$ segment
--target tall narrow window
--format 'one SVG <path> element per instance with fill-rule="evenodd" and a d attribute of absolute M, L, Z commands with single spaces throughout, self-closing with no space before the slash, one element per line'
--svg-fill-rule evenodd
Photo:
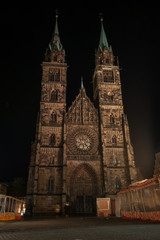
<path fill-rule="evenodd" d="M 113 102 L 113 96 L 112 92 L 108 92 L 108 93 L 107 97 L 109 102 Z"/>
<path fill-rule="evenodd" d="M 48 181 L 48 193 L 53 193 L 54 191 L 54 183 L 53 178 L 51 175 Z"/>
<path fill-rule="evenodd" d="M 113 114 L 111 114 L 110 117 L 110 124 L 114 124 L 115 122 Z"/>
<path fill-rule="evenodd" d="M 48 78 L 49 81 L 60 81 L 60 69 L 49 69 L 49 73 Z M 54 59 L 54 61 L 57 61 L 57 56 L 55 56 Z"/>
<path fill-rule="evenodd" d="M 53 146 L 54 146 L 56 141 L 55 136 L 55 134 L 52 134 L 50 137 L 50 145 Z"/>
<path fill-rule="evenodd" d="M 53 69 L 49 69 L 49 73 L 48 78 L 49 81 L 54 81 L 54 70 Z"/>
<path fill-rule="evenodd" d="M 57 115 L 54 111 L 53 113 L 52 111 L 51 118 L 52 123 L 56 123 L 57 121 Z"/>
<path fill-rule="evenodd" d="M 55 160 L 55 155 L 54 155 L 50 157 L 50 164 L 54 164 Z"/>
<path fill-rule="evenodd" d="M 51 97 L 51 102 L 57 102 L 58 100 L 58 90 L 54 90 L 53 92 L 52 90 Z"/>
<path fill-rule="evenodd" d="M 54 76 L 55 74 L 55 81 L 60 81 L 60 69 L 55 69 Z"/>
<path fill-rule="evenodd" d="M 116 145 L 117 143 L 117 139 L 115 135 L 112 137 L 112 144 Z"/>

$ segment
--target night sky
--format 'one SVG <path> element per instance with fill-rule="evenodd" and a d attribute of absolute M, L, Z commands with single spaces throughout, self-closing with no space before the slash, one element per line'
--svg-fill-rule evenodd
<path fill-rule="evenodd" d="M 96 7 L 91 9 L 84 7 L 66 9 L 64 8 L 59 8 L 60 15 L 58 21 L 60 37 L 66 53 L 66 60 L 68 64 L 68 70 L 67 81 L 68 85 L 67 98 L 67 103 L 69 107 L 79 92 L 81 75 L 83 76 L 85 89 L 88 95 L 92 101 L 92 76 L 94 69 L 94 54 L 99 42 L 100 28 L 99 12 L 103 12 L 104 22 L 104 26 L 108 41 L 112 46 L 114 55 L 119 56 L 123 97 L 125 112 L 127 114 L 130 128 L 131 138 L 135 153 L 136 165 L 141 168 L 145 178 L 152 177 L 155 151 L 160 150 L 160 112 L 159 85 L 160 41 L 160 21 L 158 9 L 159 5 L 152 7 L 148 4 L 138 5 L 129 3 L 128 6 L 119 3 L 114 6 L 106 5 L 100 8 Z M 7 181 L 11 180 L 15 177 L 23 177 L 27 179 L 30 156 L 31 141 L 34 140 L 36 120 L 39 109 L 41 84 L 41 64 L 44 59 L 44 55 L 53 34 L 55 21 L 55 8 L 35 8 L 27 10 L 23 9 L 13 9 L 9 11 L 0 11 L 0 61 L 1 90 L 0 99 L 0 125 L 1 129 L 0 138 L 0 181 Z"/>

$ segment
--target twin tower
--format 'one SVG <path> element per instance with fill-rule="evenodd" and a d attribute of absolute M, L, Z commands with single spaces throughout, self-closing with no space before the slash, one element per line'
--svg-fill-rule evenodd
<path fill-rule="evenodd" d="M 42 64 L 42 79 L 40 109 L 39 115 L 37 122 L 35 140 L 32 145 L 31 158 L 30 160 L 27 193 L 27 204 L 28 208 L 33 214 L 44 213 L 54 214 L 58 205 L 63 213 L 66 201 L 70 204 L 70 211 L 73 213 L 96 213 L 96 198 L 105 197 L 109 197 L 115 199 L 117 192 L 131 183 L 137 180 L 137 170 L 135 166 L 134 154 L 130 139 L 129 128 L 127 118 L 124 112 L 121 87 L 120 75 L 120 71 L 117 59 L 113 54 L 112 48 L 108 43 L 103 25 L 103 21 L 101 18 L 101 27 L 100 38 L 98 48 L 95 54 L 95 68 L 93 76 L 93 103 L 88 97 L 82 81 L 80 92 L 66 112 L 67 76 L 67 64 L 65 60 L 65 53 L 60 39 L 58 27 L 58 16 L 56 16 L 55 27 L 53 37 L 46 51 L 44 62 Z"/>

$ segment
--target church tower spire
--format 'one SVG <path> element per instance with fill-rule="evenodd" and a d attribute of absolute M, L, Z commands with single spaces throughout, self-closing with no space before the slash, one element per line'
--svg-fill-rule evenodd
<path fill-rule="evenodd" d="M 95 63 L 96 65 L 100 64 L 107 65 L 112 65 L 116 62 L 113 60 L 115 60 L 112 49 L 111 45 L 109 46 L 106 35 L 103 24 L 103 19 L 101 15 L 100 19 L 101 23 L 101 27 L 100 38 L 98 48 L 96 51 L 95 58 Z"/>
<path fill-rule="evenodd" d="M 136 171 L 134 158 L 134 154 L 130 139 L 129 132 L 129 128 L 127 118 L 124 113 L 122 96 L 120 74 L 120 69 L 116 61 L 111 47 L 108 43 L 103 24 L 103 20 L 101 17 L 101 28 L 99 45 L 95 55 L 95 69 L 93 77 L 93 95 L 96 108 L 97 107 L 99 115 L 99 122 L 101 123 L 99 126 L 100 139 L 102 148 L 102 164 L 104 176 L 104 195 L 107 196 L 115 194 L 119 191 L 121 187 L 125 187 L 136 180 Z"/>
<path fill-rule="evenodd" d="M 102 53 L 104 51 L 105 47 L 107 48 L 110 53 L 111 51 L 111 46 L 109 47 L 105 31 L 104 32 L 103 20 L 102 16 L 100 20 L 101 20 L 101 30 L 99 44 L 99 48 L 101 51 Z"/>
<path fill-rule="evenodd" d="M 56 62 L 54 61 L 64 62 L 65 58 L 65 52 L 63 48 L 63 46 L 60 40 L 60 37 L 58 27 L 58 14 L 56 11 L 56 14 L 55 19 L 56 17 L 54 32 L 52 38 L 46 51 L 45 58 L 45 60 L 49 61 L 53 61 Z"/>
<path fill-rule="evenodd" d="M 28 191 L 27 189 L 28 201 L 32 203 L 36 201 L 36 206 L 33 204 L 33 212 L 41 212 L 42 206 L 45 205 L 45 210 L 53 213 L 57 203 L 61 203 L 62 193 L 62 180 L 63 152 L 63 148 L 64 116 L 66 112 L 66 108 L 67 68 L 67 64 L 65 61 L 65 53 L 61 43 L 58 28 L 58 16 L 56 13 L 55 27 L 52 39 L 46 51 L 45 59 L 42 63 L 42 76 L 40 110 L 40 116 L 37 123 L 38 129 L 38 137 L 33 144 L 33 150 L 29 170 Z M 52 201 L 52 207 L 50 205 Z"/>

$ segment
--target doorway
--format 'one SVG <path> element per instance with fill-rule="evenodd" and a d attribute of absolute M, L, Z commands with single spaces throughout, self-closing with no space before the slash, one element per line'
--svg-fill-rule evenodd
<path fill-rule="evenodd" d="M 76 213 L 83 213 L 84 211 L 84 201 L 83 196 L 77 196 L 76 199 Z"/>
<path fill-rule="evenodd" d="M 94 214 L 92 213 L 94 213 L 94 203 L 93 196 L 77 196 L 76 199 L 76 213 Z"/>
<path fill-rule="evenodd" d="M 96 207 L 97 187 L 97 180 L 96 175 L 94 171 L 89 165 L 85 164 L 80 164 L 74 172 L 73 176 L 71 179 L 71 193 L 70 197 L 71 203 L 71 211 L 74 213 L 94 214 L 96 211 Z"/>

